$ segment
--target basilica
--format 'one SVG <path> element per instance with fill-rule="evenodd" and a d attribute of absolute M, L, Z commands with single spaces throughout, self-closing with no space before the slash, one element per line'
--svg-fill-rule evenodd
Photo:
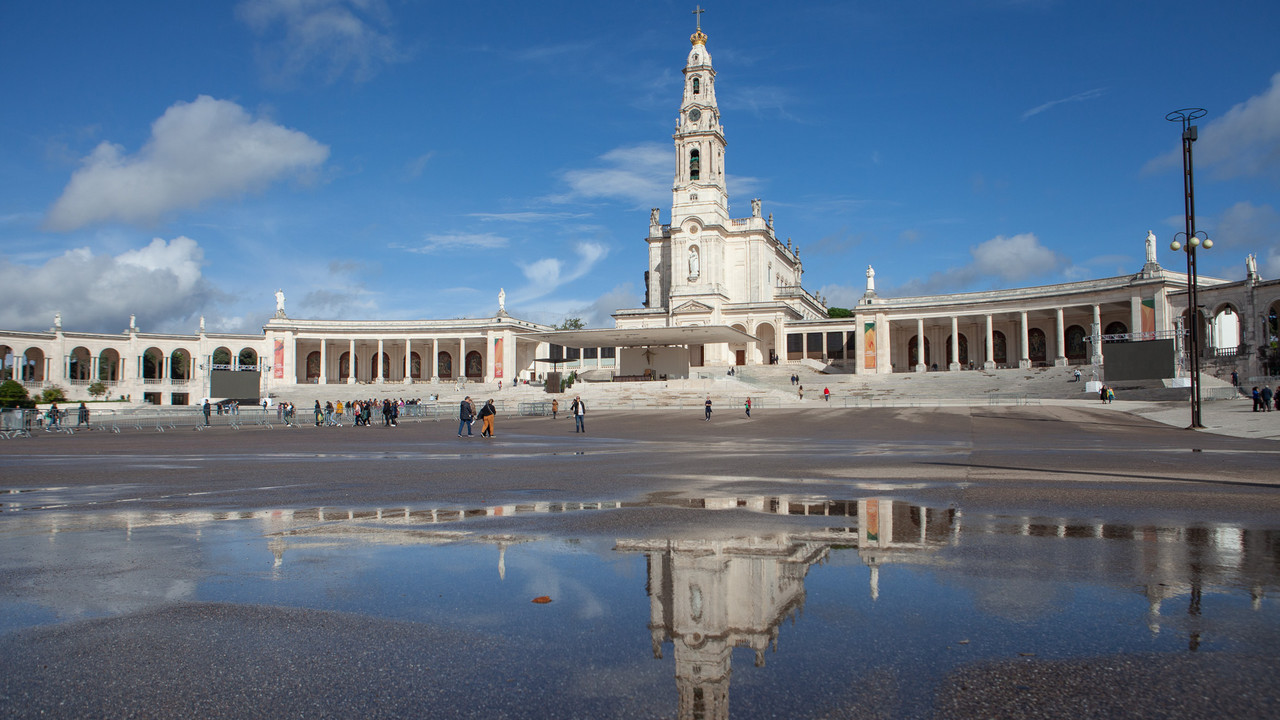
<path fill-rule="evenodd" d="M 1174 339 L 1178 357 L 1186 359 L 1181 340 L 1189 329 L 1186 273 L 1165 269 L 1158 261 L 1155 235 L 1147 232 L 1144 261 L 1128 275 L 1043 286 L 920 297 L 882 297 L 875 291 L 874 268 L 866 268 L 866 292 L 845 317 L 832 318 L 823 300 L 804 288 L 800 246 L 778 238 L 771 214 L 754 198 L 747 217 L 731 217 L 726 171 L 726 139 L 716 96 L 716 72 L 700 22 L 685 60 L 679 118 L 673 137 L 677 161 L 669 217 L 654 207 L 646 235 L 645 300 L 642 307 L 616 310 L 614 329 L 562 330 L 508 316 L 501 292 L 495 313 L 485 318 L 405 321 L 343 321 L 290 318 L 278 291 L 275 314 L 258 334 L 205 333 L 173 334 L 143 332 L 133 320 L 121 334 L 65 331 L 58 316 L 47 332 L 0 331 L 0 379 L 15 379 L 33 390 L 58 385 L 73 399 L 87 398 L 89 386 L 107 387 L 107 395 L 181 406 L 218 394 L 212 379 L 217 372 L 255 373 L 261 397 L 305 385 L 537 381 L 553 370 L 575 369 L 599 380 L 679 379 L 735 366 L 795 364 L 823 372 L 875 374 L 1078 365 L 1091 366 L 1105 379 L 1103 343 Z M 1197 322 L 1206 372 L 1266 375 L 1266 352 L 1279 335 L 1280 281 L 1262 281 L 1250 255 L 1243 282 L 1200 277 Z"/>

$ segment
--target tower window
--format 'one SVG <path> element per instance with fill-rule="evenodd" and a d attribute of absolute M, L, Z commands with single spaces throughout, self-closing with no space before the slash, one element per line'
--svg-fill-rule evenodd
<path fill-rule="evenodd" d="M 698 77 L 694 77 L 692 81 L 692 92 L 696 95 L 700 93 L 700 80 Z"/>
<path fill-rule="evenodd" d="M 690 151 L 689 171 L 691 180 L 700 180 L 700 157 L 699 150 L 694 149 Z"/>

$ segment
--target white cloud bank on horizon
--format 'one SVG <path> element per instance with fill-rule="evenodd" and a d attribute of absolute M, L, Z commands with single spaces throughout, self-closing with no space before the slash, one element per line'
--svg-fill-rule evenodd
<path fill-rule="evenodd" d="M 624 200 L 640 207 L 661 206 L 664 196 L 669 199 L 670 183 L 674 157 L 674 148 L 660 143 L 646 143 L 638 145 L 617 148 L 606 153 L 599 158 L 607 167 L 569 170 L 562 173 L 562 178 L 569 186 L 568 192 L 546 198 L 549 202 L 562 203 L 600 199 Z"/>
<path fill-rule="evenodd" d="M 1194 163 L 1197 169 L 1204 168 L 1220 179 L 1266 175 L 1280 177 L 1280 73 L 1275 73 L 1267 89 L 1228 110 L 1224 115 L 1214 118 L 1199 128 L 1198 139 L 1193 145 Z M 1154 172 L 1182 166 L 1180 146 L 1153 159 L 1144 166 L 1144 172 Z"/>
<path fill-rule="evenodd" d="M 258 61 L 270 80 L 279 81 L 294 79 L 313 67 L 320 68 L 327 82 L 332 82 L 349 73 L 358 82 L 370 79 L 385 65 L 402 61 L 409 57 L 389 31 L 394 23 L 387 5 L 383 0 L 246 0 L 237 6 L 236 15 L 261 39 L 256 51 Z"/>
<path fill-rule="evenodd" d="M 1034 233 L 1023 233 L 1011 236 L 998 236 L 970 248 L 971 261 L 965 265 L 933 273 L 927 278 L 912 278 L 901 284 L 885 283 L 883 278 L 878 278 L 877 292 L 887 297 L 906 297 L 944 293 L 973 291 L 996 281 L 1003 287 L 1024 287 L 1030 279 L 1048 277 L 1053 273 L 1069 274 L 1072 267 L 1068 258 L 1042 245 Z M 842 285 L 828 285 L 818 289 L 818 294 L 825 295 L 832 306 L 853 308 L 863 294 L 866 288 Z"/>
<path fill-rule="evenodd" d="M 184 235 L 169 241 L 156 237 L 148 245 L 112 256 L 95 254 L 87 247 L 72 249 L 38 266 L 18 264 L 0 256 L 0 287 L 10 288 L 5 302 L 0 304 L 0 327 L 16 330 L 44 330 L 53 325 L 54 313 L 62 312 L 64 327 L 70 330 L 92 332 L 119 332 L 128 327 L 128 315 L 137 314 L 139 327 L 149 331 L 196 331 L 196 326 L 186 327 L 183 323 L 192 319 L 207 303 L 219 294 L 202 275 L 204 255 L 197 242 Z"/>
<path fill-rule="evenodd" d="M 201 95 L 194 102 L 177 102 L 152 124 L 152 135 L 136 155 L 127 155 L 121 145 L 101 142 L 73 174 L 62 195 L 48 211 L 45 222 L 46 229 L 65 232 L 99 222 L 151 223 L 173 210 L 194 208 L 213 198 L 234 196 L 262 188 L 278 179 L 318 167 L 328 159 L 329 148 L 302 133 L 250 115 L 236 103 Z"/>

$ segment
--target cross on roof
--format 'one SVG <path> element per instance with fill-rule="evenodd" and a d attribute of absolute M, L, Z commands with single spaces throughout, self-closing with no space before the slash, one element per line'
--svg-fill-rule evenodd
<path fill-rule="evenodd" d="M 691 14 L 695 14 L 697 22 L 697 30 L 700 31 L 700 15 L 706 11 L 701 9 L 699 4 Z"/>

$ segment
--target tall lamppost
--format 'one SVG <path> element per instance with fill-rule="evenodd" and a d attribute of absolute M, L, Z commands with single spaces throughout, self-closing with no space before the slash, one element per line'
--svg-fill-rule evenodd
<path fill-rule="evenodd" d="M 1177 233 L 1170 246 L 1173 251 L 1185 250 L 1187 258 L 1188 305 L 1188 321 L 1190 325 L 1187 346 L 1190 360 L 1191 420 L 1190 429 L 1204 428 L 1201 419 L 1201 397 L 1199 372 L 1200 336 L 1200 325 L 1198 311 L 1196 252 L 1198 247 L 1211 248 L 1213 243 L 1204 232 L 1195 230 L 1194 189 L 1193 178 L 1192 145 L 1197 138 L 1197 127 L 1190 122 L 1206 115 L 1207 111 L 1202 108 L 1185 108 L 1167 113 L 1166 120 L 1182 123 L 1182 154 L 1184 177 L 1185 232 Z"/>

